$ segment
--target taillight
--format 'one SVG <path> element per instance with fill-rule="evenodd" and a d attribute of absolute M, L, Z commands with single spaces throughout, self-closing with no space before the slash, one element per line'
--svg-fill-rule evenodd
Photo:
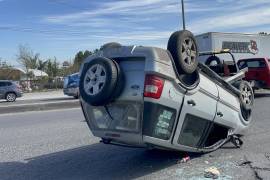
<path fill-rule="evenodd" d="M 164 85 L 164 79 L 161 78 L 157 76 L 153 75 L 146 75 L 145 79 L 144 90 L 144 97 L 148 97 L 156 99 L 159 99 L 162 93 Z"/>

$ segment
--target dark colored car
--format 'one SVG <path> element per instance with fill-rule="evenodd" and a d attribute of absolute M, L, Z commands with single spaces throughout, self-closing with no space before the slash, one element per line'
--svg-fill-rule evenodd
<path fill-rule="evenodd" d="M 245 80 L 250 81 L 253 86 L 254 89 L 258 89 L 262 88 L 266 89 L 270 89 L 270 63 L 268 58 L 252 58 L 248 59 L 242 59 L 237 62 L 239 69 L 248 68 L 248 70 L 246 73 Z"/>
<path fill-rule="evenodd" d="M 64 87 L 63 91 L 65 95 L 72 96 L 77 99 L 79 96 L 79 73 L 76 73 L 72 74 L 64 78 Z"/>
<path fill-rule="evenodd" d="M 20 86 L 14 82 L 13 81 L 5 80 L 0 80 L 0 99 L 5 99 L 9 102 L 13 102 L 17 100 L 16 99 L 17 97 L 21 97 L 22 95 L 22 90 Z"/>

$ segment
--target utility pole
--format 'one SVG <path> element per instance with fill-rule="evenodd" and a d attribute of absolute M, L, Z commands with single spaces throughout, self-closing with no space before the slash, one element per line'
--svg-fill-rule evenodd
<path fill-rule="evenodd" d="M 184 0 L 181 0 L 182 8 L 182 16 L 183 30 L 187 29 L 186 28 L 185 21 L 185 11 L 184 4 Z"/>

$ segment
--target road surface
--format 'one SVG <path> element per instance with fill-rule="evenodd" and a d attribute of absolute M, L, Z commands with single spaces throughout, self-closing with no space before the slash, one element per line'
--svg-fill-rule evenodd
<path fill-rule="evenodd" d="M 209 167 L 214 166 L 218 168 L 221 174 L 220 179 L 251 179 L 270 178 L 269 166 L 270 162 L 269 156 L 270 150 L 270 110 L 269 112 L 270 98 L 267 94 L 263 95 L 258 95 L 255 102 L 254 119 L 254 123 L 247 135 L 243 138 L 244 144 L 241 149 L 237 149 L 230 143 L 224 147 L 214 152 L 202 155 L 198 154 L 190 154 L 191 160 L 186 163 L 177 163 L 186 154 L 177 152 L 149 151 L 142 149 L 134 149 L 101 144 L 98 138 L 93 137 L 89 131 L 80 109 L 58 110 L 52 111 L 32 112 L 3 115 L 0 115 L 0 180 L 29 179 L 31 180 L 48 179 L 131 179 L 135 178 L 142 179 L 204 179 L 203 175 L 204 170 Z"/>

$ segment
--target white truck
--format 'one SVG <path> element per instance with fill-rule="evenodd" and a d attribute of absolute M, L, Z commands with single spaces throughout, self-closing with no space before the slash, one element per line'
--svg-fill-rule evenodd
<path fill-rule="evenodd" d="M 253 34 L 235 33 L 208 32 L 203 34 L 198 35 L 195 37 L 198 44 L 199 50 L 200 52 L 211 51 L 218 51 L 222 49 L 230 49 L 230 51 L 234 56 L 236 60 L 249 58 L 262 57 L 270 57 L 270 35 Z M 224 55 L 220 55 L 219 57 L 224 60 L 226 60 L 228 56 Z M 200 61 L 203 61 L 203 58 L 200 58 Z"/>

